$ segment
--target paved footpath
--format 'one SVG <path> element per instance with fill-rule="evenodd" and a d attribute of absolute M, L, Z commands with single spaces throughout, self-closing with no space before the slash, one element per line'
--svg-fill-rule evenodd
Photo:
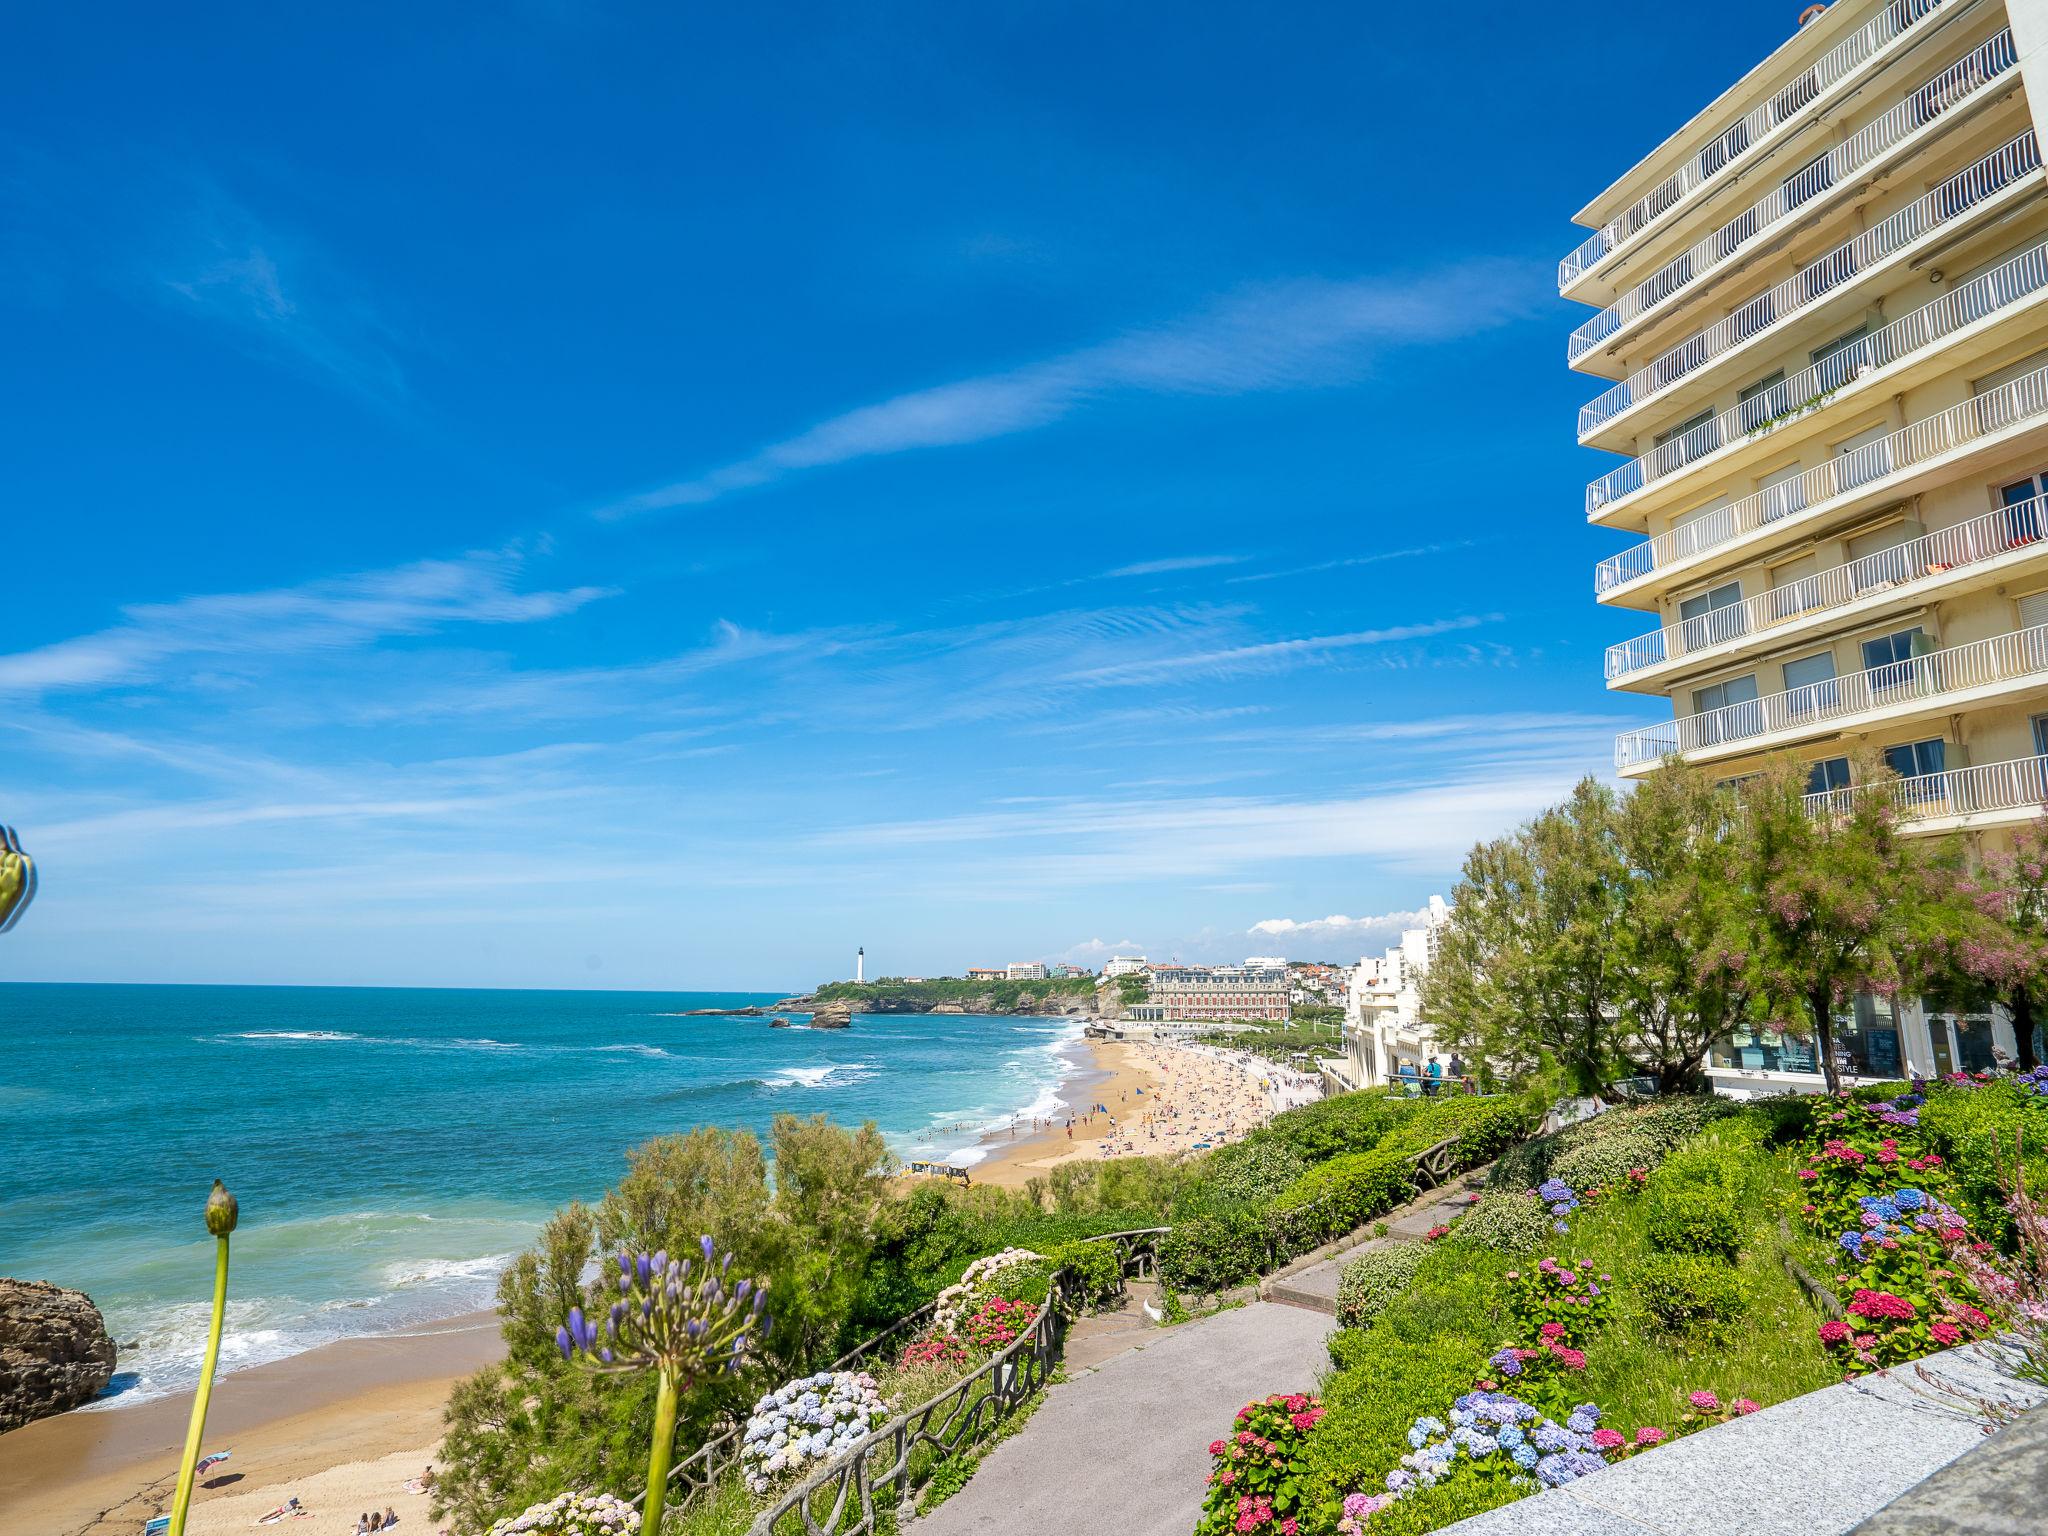
<path fill-rule="evenodd" d="M 1255 1303 L 1142 1336 L 1142 1342 L 1049 1390 L 1046 1399 L 1022 1430 L 990 1453 L 961 1492 L 906 1529 L 915 1536 L 1022 1536 L 1051 1531 L 1115 1533 L 1119 1536 L 1186 1536 L 1198 1519 L 1210 1463 L 1207 1444 L 1227 1431 L 1236 1412 L 1248 1399 L 1277 1391 L 1310 1391 L 1327 1363 L 1331 1318 L 1296 1306 Z"/>

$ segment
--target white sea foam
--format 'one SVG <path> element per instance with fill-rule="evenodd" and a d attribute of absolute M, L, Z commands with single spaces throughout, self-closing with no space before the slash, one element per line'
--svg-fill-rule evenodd
<path fill-rule="evenodd" d="M 852 1062 L 816 1066 L 784 1068 L 765 1079 L 766 1086 L 773 1088 L 795 1087 L 812 1088 L 841 1087 L 872 1077 L 877 1069 L 875 1062 Z"/>
<path fill-rule="evenodd" d="M 385 1283 L 394 1288 L 400 1288 L 465 1280 L 493 1279 L 516 1257 L 511 1252 L 466 1259 L 438 1259 L 399 1262 L 387 1266 L 384 1271 Z"/>
<path fill-rule="evenodd" d="M 320 1030 L 259 1030 L 233 1033 L 226 1037 L 231 1039 L 318 1042 L 344 1042 L 359 1041 L 369 1038 L 353 1032 Z"/>
<path fill-rule="evenodd" d="M 632 1054 L 667 1059 L 672 1053 L 655 1046 L 629 1043 L 608 1045 L 590 1048 L 599 1054 Z"/>

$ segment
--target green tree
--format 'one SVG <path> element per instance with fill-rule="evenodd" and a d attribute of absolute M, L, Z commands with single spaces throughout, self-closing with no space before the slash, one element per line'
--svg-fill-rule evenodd
<path fill-rule="evenodd" d="M 1802 765 L 1781 760 L 1744 785 L 1733 831 L 1731 863 L 1748 975 L 1761 1002 L 1779 1019 L 1803 1022 L 1812 1032 L 1828 1091 L 1841 1087 L 1834 1049 L 1833 1014 L 1861 989 L 1888 995 L 1917 989 L 1938 972 L 1977 928 L 1962 878 L 1959 842 L 1907 837 L 1902 831 L 1894 781 L 1878 776 L 1844 808 L 1821 816 L 1809 813 Z"/>
<path fill-rule="evenodd" d="M 1546 811 L 1515 833 L 1474 847 L 1452 896 L 1454 913 L 1423 986 L 1423 1014 L 1438 1038 L 1479 1054 L 1498 1068 L 1517 1074 L 1533 1071 L 1547 1054 L 1557 1060 L 1579 1092 L 1597 1092 L 1622 1042 L 1623 975 L 1613 940 L 1625 910 L 1630 877 L 1619 847 L 1617 796 L 1607 787 L 1587 777 L 1564 803 Z"/>
<path fill-rule="evenodd" d="M 1739 890 L 1734 876 L 1733 799 L 1696 768 L 1670 763 L 1622 800 L 1615 831 L 1627 874 L 1621 919 L 1611 935 L 1626 1035 L 1621 1047 L 1637 1065 L 1656 1076 L 1662 1094 L 1697 1089 L 1706 1051 L 1748 1013 L 1752 990 L 1742 929 Z"/>
<path fill-rule="evenodd" d="M 822 1114 L 808 1120 L 782 1114 L 773 1121 L 778 1249 L 773 1262 L 774 1325 L 770 1342 L 792 1370 L 805 1368 L 833 1351 L 845 1321 L 855 1309 L 894 1161 L 872 1121 L 854 1132 L 832 1124 Z"/>
<path fill-rule="evenodd" d="M 1976 877 L 1964 887 L 1981 921 L 1957 946 L 1953 957 L 1959 992 L 1974 992 L 2003 1006 L 2011 1016 L 2020 1068 L 2031 1071 L 2039 1062 L 2034 1037 L 2048 998 L 2048 821 L 2039 818 L 2016 830 L 2010 850 L 1985 854 Z"/>

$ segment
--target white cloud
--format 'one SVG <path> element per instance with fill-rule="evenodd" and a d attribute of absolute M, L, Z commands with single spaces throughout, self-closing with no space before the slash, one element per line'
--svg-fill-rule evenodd
<path fill-rule="evenodd" d="M 1504 262 L 1473 262 L 1403 281 L 1381 277 L 1345 281 L 1303 280 L 1245 290 L 1189 317 L 1009 371 L 958 380 L 857 408 L 704 475 L 637 495 L 602 509 L 600 516 L 618 516 L 709 501 L 801 471 L 902 452 L 985 441 L 1050 424 L 1092 400 L 1116 392 L 1218 396 L 1333 385 L 1356 379 L 1382 347 L 1446 340 L 1494 327 L 1518 316 L 1535 290 L 1523 269 Z"/>
<path fill-rule="evenodd" d="M 515 549 L 408 565 L 265 591 L 194 596 L 171 602 L 125 607 L 126 623 L 83 636 L 0 658 L 0 698 L 147 682 L 176 661 L 188 666 L 200 658 L 246 658 L 360 646 L 385 637 L 421 635 L 454 624 L 521 624 L 558 617 L 612 592 L 590 585 L 557 591 L 520 591 L 513 585 L 523 562 Z"/>
<path fill-rule="evenodd" d="M 1235 554 L 1219 554 L 1170 557 L 1138 562 L 1104 572 L 1104 579 L 1129 578 L 1189 571 L 1243 563 L 1249 557 Z"/>
<path fill-rule="evenodd" d="M 1269 919 L 1254 923 L 1247 931 L 1252 937 L 1281 939 L 1294 938 L 1329 941 L 1341 940 L 1363 951 L 1383 946 L 1408 928 L 1419 926 L 1426 915 L 1424 910 L 1388 913 L 1356 918 L 1340 914 L 1314 919 L 1299 920 L 1288 918 Z"/>

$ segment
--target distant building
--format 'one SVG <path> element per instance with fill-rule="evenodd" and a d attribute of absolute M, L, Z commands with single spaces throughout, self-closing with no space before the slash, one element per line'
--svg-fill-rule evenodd
<path fill-rule="evenodd" d="M 1104 968 L 1103 974 L 1111 978 L 1143 973 L 1149 969 L 1148 962 L 1144 956 L 1116 956 L 1111 958 Z"/>
<path fill-rule="evenodd" d="M 1006 979 L 1007 973 L 1003 967 L 968 967 L 965 972 L 966 980 L 997 981 Z"/>
<path fill-rule="evenodd" d="M 1244 965 L 1211 967 L 1176 965 L 1152 967 L 1150 999 L 1127 1010 L 1127 1017 L 1164 1022 L 1269 1022 L 1286 1020 L 1289 1009 L 1289 984 L 1284 962 L 1248 961 Z"/>
<path fill-rule="evenodd" d="M 1084 967 L 1062 962 L 1051 964 L 1048 968 L 1048 975 L 1055 979 L 1077 978 L 1093 976 L 1093 972 Z"/>
<path fill-rule="evenodd" d="M 1423 914 L 1423 925 L 1403 931 L 1397 944 L 1378 957 L 1363 958 L 1351 973 L 1346 999 L 1345 1034 L 1345 1069 L 1355 1087 L 1365 1087 L 1393 1080 L 1402 1062 L 1412 1062 L 1420 1073 L 1431 1055 L 1445 1056 L 1421 1019 L 1420 987 L 1438 952 L 1443 931 L 1450 921 L 1451 909 L 1440 896 L 1432 895 Z"/>
<path fill-rule="evenodd" d="M 1007 980 L 1040 980 L 1048 978 L 1048 966 L 1043 962 L 1037 961 L 1011 962 L 1006 968 Z"/>

